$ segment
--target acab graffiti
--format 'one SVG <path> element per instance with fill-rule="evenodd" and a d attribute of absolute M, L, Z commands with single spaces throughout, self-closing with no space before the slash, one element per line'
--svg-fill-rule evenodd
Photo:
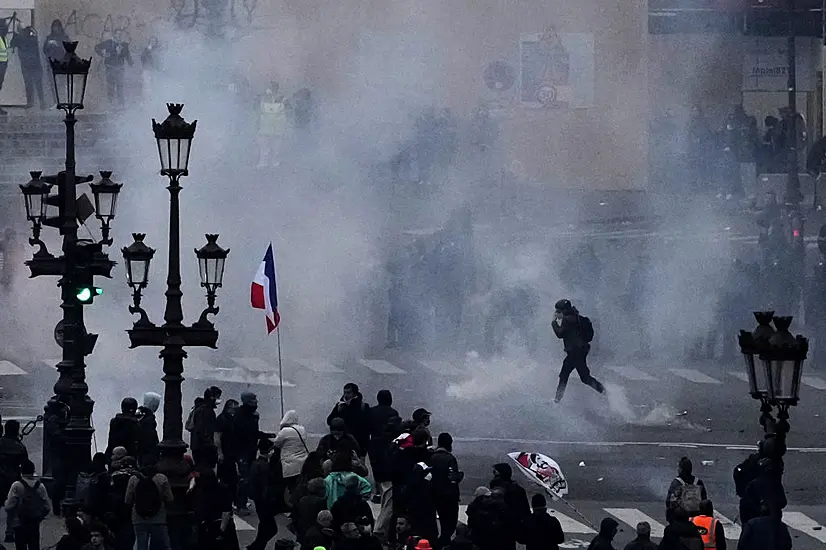
<path fill-rule="evenodd" d="M 162 16 L 156 16 L 151 19 L 144 19 L 139 16 L 134 16 L 111 14 L 100 14 L 93 12 L 84 13 L 74 9 L 64 20 L 64 26 L 67 33 L 72 37 L 85 38 L 98 42 L 118 31 L 122 34 L 124 40 L 131 43 L 134 33 L 150 36 L 157 34 L 156 31 L 167 19 Z"/>
<path fill-rule="evenodd" d="M 205 25 L 211 28 L 243 28 L 251 26 L 255 19 L 254 15 L 258 5 L 258 0 L 170 0 L 170 6 L 174 13 L 174 20 L 180 28 L 190 28 L 201 25 Z"/>

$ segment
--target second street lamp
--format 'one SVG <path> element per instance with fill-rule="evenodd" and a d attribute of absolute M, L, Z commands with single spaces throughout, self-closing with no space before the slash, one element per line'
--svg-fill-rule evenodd
<path fill-rule="evenodd" d="M 218 333 L 208 316 L 219 312 L 215 305 L 215 293 L 222 284 L 225 261 L 229 252 L 217 244 L 218 234 L 207 234 L 207 245 L 195 251 L 201 276 L 201 285 L 207 290 L 207 305 L 196 322 L 188 326 L 183 323 L 180 256 L 180 179 L 187 175 L 191 144 L 197 123 L 187 123 L 180 114 L 184 105 L 168 104 L 169 116 L 162 124 L 152 121 L 161 163 L 161 175 L 167 176 L 170 196 L 168 266 L 164 325 L 154 325 L 141 305 L 142 291 L 148 286 L 149 267 L 155 251 L 144 243 L 145 234 L 133 234 L 134 242 L 122 251 L 126 264 L 127 284 L 133 289 L 133 304 L 128 311 L 141 317 L 128 332 L 132 348 L 147 346 L 160 347 L 164 373 L 163 438 L 159 445 L 161 456 L 157 469 L 169 478 L 176 500 L 167 508 L 170 537 L 173 549 L 184 548 L 189 533 L 188 526 L 186 498 L 190 469 L 184 458 L 187 446 L 183 439 L 183 405 L 182 401 L 183 361 L 188 355 L 184 348 L 189 346 L 216 348 Z"/>

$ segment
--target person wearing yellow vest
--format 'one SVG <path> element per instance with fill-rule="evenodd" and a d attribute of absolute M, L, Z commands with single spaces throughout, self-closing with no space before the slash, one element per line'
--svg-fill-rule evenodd
<path fill-rule="evenodd" d="M 6 19 L 0 19 L 0 91 L 2 91 L 4 81 L 10 55 L 8 39 L 6 37 L 8 33 L 8 25 Z M 0 107 L 0 115 L 4 115 L 8 113 Z"/>
<path fill-rule="evenodd" d="M 714 517 L 713 502 L 707 499 L 703 499 L 700 504 L 700 513 L 691 520 L 693 524 L 697 527 L 700 533 L 706 550 L 726 550 L 726 539 L 724 529 L 722 523 Z"/>

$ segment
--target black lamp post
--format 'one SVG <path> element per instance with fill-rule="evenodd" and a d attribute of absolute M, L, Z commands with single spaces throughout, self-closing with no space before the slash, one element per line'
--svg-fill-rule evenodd
<path fill-rule="evenodd" d="M 740 332 L 739 342 L 746 364 L 751 396 L 761 402 L 761 414 L 760 423 L 764 429 L 764 441 L 770 441 L 772 445 L 763 445 L 764 449 L 770 449 L 768 458 L 772 458 L 782 465 L 782 459 L 786 451 L 786 437 L 790 429 L 789 420 L 789 408 L 798 404 L 802 370 L 808 351 L 808 340 L 800 335 L 794 336 L 788 331 L 793 317 L 776 317 L 772 311 L 753 312 L 759 326 L 751 333 L 744 331 Z M 774 407 L 778 410 L 776 419 L 771 415 Z M 782 467 L 777 472 L 782 476 Z"/>
<path fill-rule="evenodd" d="M 53 409 L 59 401 L 60 408 L 68 413 L 48 432 L 57 434 L 48 445 L 44 440 L 43 474 L 50 482 L 53 473 L 57 491 L 67 488 L 67 503 L 71 503 L 78 471 L 90 458 L 93 429 L 91 419 L 94 403 L 89 396 L 85 376 L 85 356 L 91 354 L 98 335 L 86 333 L 82 307 L 91 303 L 100 292 L 94 285 L 94 276 L 110 277 L 114 264 L 102 250 L 112 242 L 108 238 L 109 224 L 116 214 L 116 199 L 121 186 L 103 181 L 92 186 L 95 197 L 96 215 L 103 224 L 103 239 L 99 241 L 78 238 L 77 184 L 92 181 L 92 176 L 76 177 L 74 131 L 76 111 L 82 108 L 91 59 L 80 59 L 75 52 L 77 42 L 65 42 L 66 55 L 61 59 L 50 59 L 58 108 L 65 112 L 66 142 L 65 171 L 53 176 L 42 177 L 39 171 L 30 171 L 31 181 L 20 186 L 25 200 L 26 216 L 32 226 L 32 237 L 29 242 L 38 249 L 27 263 L 32 276 L 60 276 L 63 318 L 55 330 L 55 340 L 63 348 L 62 359 L 58 364 L 59 378 L 54 387 L 55 397 L 50 400 Z M 62 255 L 55 257 L 40 238 L 43 225 L 58 229 L 62 239 Z M 57 216 L 48 216 L 48 206 L 57 207 Z"/>
<path fill-rule="evenodd" d="M 207 307 L 196 322 L 189 326 L 183 324 L 180 260 L 180 211 L 179 206 L 180 178 L 187 175 L 190 148 L 197 122 L 188 123 L 179 115 L 184 105 L 168 104 L 169 117 L 161 124 L 153 120 L 153 126 L 161 163 L 161 173 L 169 179 L 170 208 L 168 267 L 164 324 L 160 326 L 153 324 L 140 304 L 142 293 L 148 283 L 149 266 L 155 251 L 143 243 L 144 234 L 134 234 L 134 243 L 122 251 L 126 264 L 127 283 L 133 290 L 133 303 L 129 313 L 141 315 L 128 332 L 132 348 L 147 346 L 161 347 L 160 356 L 163 360 L 164 404 L 163 439 L 160 444 L 161 458 L 158 469 L 169 477 L 176 497 L 175 503 L 169 507 L 169 525 L 173 548 L 179 548 L 183 545 L 186 517 L 185 494 L 190 470 L 184 459 L 187 446 L 183 439 L 183 408 L 181 387 L 183 380 L 183 360 L 188 356 L 184 348 L 191 346 L 216 348 L 218 332 L 206 316 L 218 313 L 219 308 L 214 305 L 216 290 L 221 287 L 225 263 L 229 250 L 222 249 L 217 243 L 218 235 L 206 234 L 207 244 L 195 253 L 198 260 L 202 287 L 207 290 Z"/>

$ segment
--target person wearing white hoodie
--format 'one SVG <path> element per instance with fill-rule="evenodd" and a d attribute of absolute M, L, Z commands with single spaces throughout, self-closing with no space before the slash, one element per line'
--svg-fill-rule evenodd
<path fill-rule="evenodd" d="M 281 421 L 279 430 L 274 441 L 275 446 L 280 449 L 280 453 L 284 483 L 287 493 L 291 494 L 297 484 L 302 466 L 309 453 L 305 428 L 299 424 L 299 416 L 295 410 L 288 410 Z"/>
<path fill-rule="evenodd" d="M 140 438 L 138 442 L 138 447 L 137 458 L 139 467 L 144 468 L 154 466 L 159 461 L 159 454 L 158 450 L 159 438 L 157 430 L 157 421 L 155 415 L 159 407 L 161 400 L 161 396 L 153 392 L 146 392 L 143 396 L 143 406 L 139 407 L 137 412 L 140 429 Z"/>

